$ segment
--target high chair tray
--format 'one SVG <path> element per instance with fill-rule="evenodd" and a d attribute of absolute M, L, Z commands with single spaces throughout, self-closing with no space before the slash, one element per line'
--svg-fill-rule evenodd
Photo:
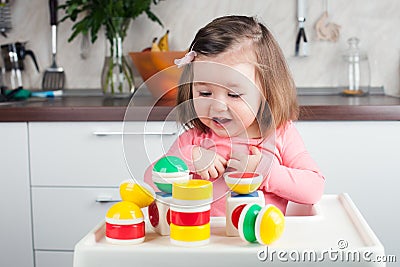
<path fill-rule="evenodd" d="M 238 237 L 227 237 L 225 233 L 225 217 L 211 217 L 211 236 L 209 245 L 198 247 L 181 247 L 170 244 L 169 236 L 161 236 L 146 228 L 145 242 L 137 245 L 115 245 L 108 243 L 105 239 L 105 225 L 102 221 L 75 246 L 74 259 L 74 267 L 105 267 L 160 266 L 164 267 L 195 266 L 298 266 L 303 265 L 328 266 L 386 266 L 378 261 L 378 257 L 384 255 L 384 248 L 347 194 L 338 195 L 324 195 L 320 201 L 313 206 L 290 203 L 287 210 L 285 231 L 280 239 L 268 247 L 255 243 L 246 243 Z"/>

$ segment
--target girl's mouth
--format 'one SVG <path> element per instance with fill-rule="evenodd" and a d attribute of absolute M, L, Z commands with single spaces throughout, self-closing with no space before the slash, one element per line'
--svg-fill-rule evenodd
<path fill-rule="evenodd" d="M 225 127 L 223 126 L 231 121 L 231 119 L 219 117 L 212 117 L 212 120 L 216 126 L 221 127 Z"/>

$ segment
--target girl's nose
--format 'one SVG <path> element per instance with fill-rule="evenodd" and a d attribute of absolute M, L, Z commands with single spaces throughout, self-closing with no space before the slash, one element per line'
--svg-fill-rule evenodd
<path fill-rule="evenodd" d="M 213 99 L 211 105 L 213 110 L 219 112 L 223 111 L 227 111 L 228 110 L 228 106 L 227 106 L 226 102 L 219 99 Z"/>

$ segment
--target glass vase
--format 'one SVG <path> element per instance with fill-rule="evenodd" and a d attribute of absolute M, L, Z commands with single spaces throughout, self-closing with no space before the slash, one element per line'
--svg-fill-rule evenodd
<path fill-rule="evenodd" d="M 106 54 L 103 67 L 101 80 L 101 84 L 103 92 L 106 96 L 117 97 L 128 97 L 135 91 L 134 80 L 132 70 L 127 60 L 127 57 L 124 52 L 123 47 L 123 43 L 129 23 L 129 20 L 119 19 L 111 19 L 110 25 L 106 25 Z"/>

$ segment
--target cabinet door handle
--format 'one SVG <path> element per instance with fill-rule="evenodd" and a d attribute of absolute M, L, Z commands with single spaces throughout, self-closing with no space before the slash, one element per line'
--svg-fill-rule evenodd
<path fill-rule="evenodd" d="M 98 196 L 95 201 L 99 203 L 109 203 L 122 201 L 119 199 L 115 199 L 111 196 Z"/>
<path fill-rule="evenodd" d="M 121 132 L 103 131 L 96 131 L 92 133 L 96 136 L 106 136 L 125 135 L 166 135 L 170 136 L 175 135 L 178 133 L 176 132 L 156 132 L 158 131 L 152 132 Z"/>

